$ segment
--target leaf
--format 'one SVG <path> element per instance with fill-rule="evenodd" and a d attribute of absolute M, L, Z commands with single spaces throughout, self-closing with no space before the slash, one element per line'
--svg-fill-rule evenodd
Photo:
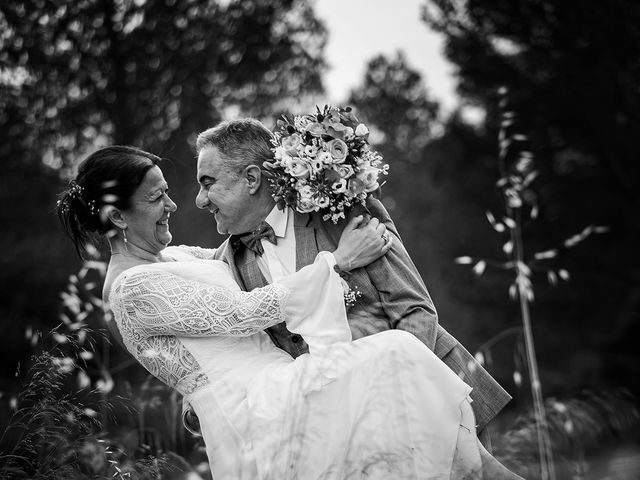
<path fill-rule="evenodd" d="M 504 232 L 505 230 L 505 226 L 500 222 L 496 221 L 495 216 L 490 211 L 486 211 L 485 213 L 488 221 L 494 229 L 496 231 L 500 233 Z"/>
<path fill-rule="evenodd" d="M 551 250 L 541 251 L 543 252 L 538 252 L 533 255 L 534 259 L 539 260 L 548 259 L 556 257 L 558 253 L 559 253 L 557 249 L 549 249 Z"/>
<path fill-rule="evenodd" d="M 463 256 L 461 257 L 457 257 L 454 261 L 455 263 L 464 265 L 473 263 L 473 261 L 472 257 L 467 256 Z"/>
<path fill-rule="evenodd" d="M 526 288 L 524 292 L 525 294 L 526 299 L 530 302 L 534 302 L 535 298 L 534 292 L 532 288 L 528 287 L 530 288 Z"/>
<path fill-rule="evenodd" d="M 509 217 L 503 217 L 503 220 L 502 220 L 505 225 L 511 229 L 512 229 L 516 228 L 517 224 L 516 224 L 515 220 Z"/>
<path fill-rule="evenodd" d="M 526 277 L 526 283 L 528 283 L 529 282 L 528 277 L 530 277 L 532 273 L 530 267 L 525 263 L 521 261 L 518 261 L 516 265 L 519 272 Z M 525 284 L 525 280 L 521 280 L 524 282 Z"/>
<path fill-rule="evenodd" d="M 77 380 L 78 388 L 83 389 L 87 388 L 91 385 L 91 381 L 89 377 L 85 371 L 84 370 L 80 370 L 78 371 Z"/>
<path fill-rule="evenodd" d="M 534 170 L 525 177 L 522 183 L 526 187 L 527 187 L 538 177 L 539 173 L 539 172 Z"/>
<path fill-rule="evenodd" d="M 561 278 L 566 281 L 569 281 L 570 277 L 570 276 L 569 272 L 565 269 L 560 269 L 559 271 L 558 269 L 558 274 L 560 277 Z"/>
<path fill-rule="evenodd" d="M 475 266 L 473 268 L 473 272 L 478 276 L 482 275 L 486 268 L 486 261 L 482 260 L 478 262 L 477 262 Z"/>
<path fill-rule="evenodd" d="M 506 177 L 502 177 L 504 178 L 500 178 L 496 183 L 497 188 L 501 188 L 505 186 L 508 182 L 508 180 Z"/>
<path fill-rule="evenodd" d="M 80 357 L 84 360 L 89 360 L 95 357 L 93 353 L 86 350 L 84 350 L 80 352 Z"/>
<path fill-rule="evenodd" d="M 83 412 L 86 416 L 91 417 L 93 418 L 97 416 L 97 412 L 93 409 L 89 408 L 85 408 L 83 411 Z"/>
<path fill-rule="evenodd" d="M 564 403 L 557 401 L 553 401 L 551 404 L 552 408 L 556 411 L 563 414 L 568 412 L 567 411 L 567 407 Z"/>
<path fill-rule="evenodd" d="M 565 421 L 563 425 L 564 429 L 569 435 L 573 433 L 574 429 L 574 425 L 572 421 L 569 419 Z"/>
<path fill-rule="evenodd" d="M 514 383 L 517 387 L 520 387 L 522 383 L 522 374 L 518 371 L 514 371 L 513 373 L 513 377 Z"/>
<path fill-rule="evenodd" d="M 63 344 L 69 341 L 69 339 L 68 337 L 57 332 L 53 332 L 52 335 L 53 340 L 57 343 L 62 344 Z"/>

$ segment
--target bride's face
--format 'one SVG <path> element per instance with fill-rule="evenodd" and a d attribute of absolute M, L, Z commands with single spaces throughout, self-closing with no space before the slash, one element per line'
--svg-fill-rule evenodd
<path fill-rule="evenodd" d="M 172 238 L 169 228 L 169 215 L 176 210 L 177 206 L 168 195 L 168 186 L 159 167 L 155 166 L 148 171 L 139 187 L 131 198 L 131 207 L 121 213 L 127 225 L 126 233 L 128 242 L 152 254 L 157 254 L 171 242 Z"/>

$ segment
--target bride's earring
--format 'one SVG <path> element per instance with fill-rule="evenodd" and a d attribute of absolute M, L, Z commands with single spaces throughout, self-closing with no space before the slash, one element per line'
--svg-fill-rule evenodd
<path fill-rule="evenodd" d="M 126 232 L 126 227 L 122 229 L 124 243 L 126 252 L 129 253 L 128 246 L 128 242 Z"/>

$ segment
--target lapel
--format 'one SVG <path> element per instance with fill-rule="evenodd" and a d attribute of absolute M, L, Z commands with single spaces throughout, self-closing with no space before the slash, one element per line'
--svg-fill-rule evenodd
<path fill-rule="evenodd" d="M 233 249 L 229 240 L 229 237 L 224 243 L 221 247 L 222 251 L 220 256 L 222 260 L 229 265 L 230 269 L 235 280 L 241 288 L 246 291 L 247 289 L 237 265 L 235 261 Z"/>
<path fill-rule="evenodd" d="M 319 251 L 335 251 L 336 244 L 332 239 L 324 227 L 323 223 L 314 221 L 318 219 L 308 213 L 302 214 L 294 211 L 294 229 L 296 241 L 296 271 L 305 266 L 313 263 Z"/>
<path fill-rule="evenodd" d="M 229 266 L 235 281 L 236 281 L 242 290 L 249 291 L 255 288 L 267 285 L 267 281 L 260 271 L 255 258 L 255 253 L 249 249 L 245 249 L 240 253 L 236 255 L 228 238 L 220 248 L 221 254 L 216 256 L 220 259 L 224 260 Z"/>
<path fill-rule="evenodd" d="M 262 274 L 258 266 L 255 252 L 247 248 L 243 248 L 240 252 L 236 253 L 235 257 L 237 260 L 238 269 L 243 280 L 247 291 L 250 291 L 256 288 L 267 286 L 268 282 Z"/>
<path fill-rule="evenodd" d="M 299 213 L 294 211 L 294 230 L 296 245 L 296 271 L 305 266 L 313 263 L 319 251 L 316 242 L 316 232 L 314 227 L 311 223 L 311 215 Z"/>

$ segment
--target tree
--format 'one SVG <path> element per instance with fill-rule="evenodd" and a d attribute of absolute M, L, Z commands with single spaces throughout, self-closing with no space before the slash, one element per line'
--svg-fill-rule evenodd
<path fill-rule="evenodd" d="M 168 141 L 174 142 L 219 120 L 226 109 L 236 107 L 242 111 L 263 114 L 271 103 L 283 98 L 321 89 L 320 73 L 325 35 L 324 29 L 306 3 L 298 0 L 209 2 L 193 0 L 144 1 L 90 0 L 83 2 L 37 0 L 26 2 L 9 0 L 0 6 L 0 26 L 3 32 L 0 55 L 4 80 L 0 92 L 0 157 L 18 162 L 43 160 L 54 168 L 73 165 L 79 153 L 102 143 L 133 144 L 162 151 Z"/>
<path fill-rule="evenodd" d="M 384 137 L 378 142 L 399 161 L 405 160 L 414 161 L 420 158 L 418 154 L 420 149 L 426 145 L 432 132 L 434 123 L 438 120 L 439 103 L 429 99 L 420 74 L 408 66 L 403 54 L 398 52 L 394 59 L 389 59 L 382 55 L 377 56 L 368 62 L 362 85 L 350 93 L 349 104 L 357 108 L 360 116 L 375 126 Z"/>
<path fill-rule="evenodd" d="M 590 0 L 579 4 L 549 0 L 499 1 L 477 0 L 427 0 L 424 5 L 423 18 L 429 26 L 444 34 L 446 41 L 446 53 L 459 72 L 459 91 L 467 101 L 477 104 L 487 110 L 486 139 L 497 139 L 498 115 L 498 86 L 508 86 L 512 107 L 518 117 L 521 131 L 528 134 L 541 171 L 540 188 L 541 220 L 535 230 L 528 228 L 525 232 L 534 251 L 545 245 L 549 246 L 592 223 L 612 226 L 611 235 L 591 241 L 559 259 L 573 275 L 571 286 L 554 293 L 543 289 L 536 306 L 538 337 L 553 340 L 542 344 L 540 355 L 550 394 L 575 390 L 578 386 L 623 385 L 637 391 L 637 354 L 628 339 L 637 335 L 640 291 L 637 280 L 640 269 L 640 256 L 637 249 L 639 225 L 636 211 L 640 205 L 640 118 L 637 113 L 640 102 L 640 91 L 636 88 L 640 70 L 640 5 L 624 0 L 604 3 Z M 570 381 L 557 371 L 559 365 L 571 365 L 574 372 Z"/>
<path fill-rule="evenodd" d="M 508 86 L 514 105 L 522 119 L 526 119 L 540 151 L 552 157 L 557 169 L 591 168 L 594 163 L 613 185 L 629 200 L 637 203 L 640 193 L 640 167 L 637 161 L 640 145 L 637 139 L 640 132 L 640 93 L 636 87 L 640 72 L 640 5 L 630 0 L 617 0 L 605 3 L 593 1 L 576 4 L 551 0 L 500 1 L 478 0 L 430 0 L 424 3 L 423 17 L 428 25 L 446 36 L 446 55 L 457 65 L 460 77 L 459 91 L 467 98 L 479 103 L 490 111 L 494 127 L 497 120 L 496 89 L 503 84 Z"/>

